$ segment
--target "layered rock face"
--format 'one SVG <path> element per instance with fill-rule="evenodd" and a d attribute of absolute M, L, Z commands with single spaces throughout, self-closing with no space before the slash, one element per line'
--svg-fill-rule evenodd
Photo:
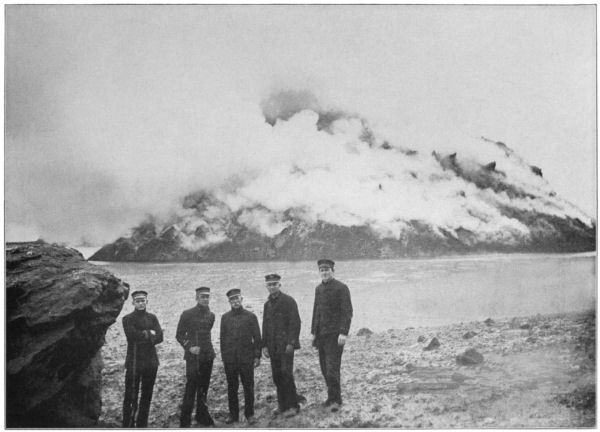
<path fill-rule="evenodd" d="M 122 238 L 102 248 L 91 257 L 92 261 L 182 262 L 256 261 L 271 260 L 310 260 L 316 257 L 333 256 L 337 259 L 377 259 L 487 253 L 533 253 L 582 252 L 595 250 L 595 226 L 585 224 L 577 219 L 563 218 L 523 211 L 518 213 L 519 220 L 527 222 L 532 232 L 530 236 L 525 236 L 519 241 L 506 241 L 502 238 L 483 240 L 467 229 L 453 233 L 431 227 L 419 221 L 409 221 L 400 238 L 382 238 L 367 226 L 338 226 L 320 221 L 312 225 L 300 220 L 292 220 L 289 226 L 273 237 L 259 234 L 231 221 L 231 237 L 217 244 L 210 245 L 195 251 L 185 248 L 179 237 L 159 232 L 150 224 L 144 224 L 134 230 L 134 234 L 128 238 Z"/>
<path fill-rule="evenodd" d="M 78 251 L 40 242 L 6 245 L 6 415 L 6 427 L 94 427 L 101 412 L 101 381 L 102 359 L 100 353 L 106 331 L 116 320 L 129 293 L 129 286 L 103 269 L 86 262 Z"/>

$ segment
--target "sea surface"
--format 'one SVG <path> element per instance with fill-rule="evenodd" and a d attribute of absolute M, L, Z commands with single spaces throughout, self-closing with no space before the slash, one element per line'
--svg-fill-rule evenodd
<path fill-rule="evenodd" d="M 336 263 L 336 278 L 347 284 L 350 289 L 354 311 L 351 334 L 364 327 L 377 331 L 410 327 L 430 326 L 499 318 L 591 310 L 596 308 L 596 253 L 581 254 L 524 254 L 494 255 L 425 259 L 367 260 L 340 261 Z M 173 337 L 180 313 L 185 309 L 195 305 L 195 287 L 208 286 L 212 291 L 210 307 L 217 317 L 213 335 L 218 336 L 220 316 L 230 308 L 225 293 L 232 288 L 241 288 L 245 307 L 262 319 L 263 305 L 268 295 L 264 282 L 264 275 L 275 272 L 282 276 L 282 290 L 296 299 L 302 322 L 301 337 L 309 337 L 315 288 L 320 282 L 316 262 L 166 263 L 115 263 L 93 262 L 103 266 L 130 285 L 131 290 L 143 289 L 149 292 L 148 310 L 156 314 L 165 330 L 165 337 Z M 129 298 L 123 308 L 121 316 L 133 310 Z"/>

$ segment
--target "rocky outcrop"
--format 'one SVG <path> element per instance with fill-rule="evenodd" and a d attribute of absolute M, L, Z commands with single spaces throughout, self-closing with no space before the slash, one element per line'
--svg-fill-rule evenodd
<path fill-rule="evenodd" d="M 101 409 L 101 381 L 102 359 L 99 351 L 103 344 L 106 331 L 115 321 L 129 292 L 129 286 L 102 268 L 86 262 L 78 251 L 40 242 L 34 243 L 6 244 L 6 427 L 95 427 Z"/>

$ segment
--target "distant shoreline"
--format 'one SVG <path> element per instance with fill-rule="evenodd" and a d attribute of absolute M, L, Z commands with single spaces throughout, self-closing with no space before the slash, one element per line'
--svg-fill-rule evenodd
<path fill-rule="evenodd" d="M 521 253 L 523 252 L 507 253 L 473 254 L 459 255 L 441 255 L 433 257 L 417 257 L 395 258 L 368 258 L 346 259 L 337 259 L 336 262 L 379 261 L 396 262 L 425 261 L 429 260 L 444 261 L 478 261 L 495 258 L 542 257 L 546 256 L 553 257 L 557 256 L 578 258 L 591 257 L 597 256 L 597 251 L 590 251 L 586 252 L 565 252 Z M 302 263 L 304 262 L 313 264 L 313 260 L 307 260 L 289 261 L 281 260 L 249 260 L 245 261 L 88 261 L 91 263 L 95 263 L 109 264 L 116 263 L 120 264 L 124 263 L 139 264 L 191 264 L 252 263 Z M 78 250 L 77 247 L 68 247 Z M 87 260 L 86 256 L 82 253 L 86 259 Z"/>

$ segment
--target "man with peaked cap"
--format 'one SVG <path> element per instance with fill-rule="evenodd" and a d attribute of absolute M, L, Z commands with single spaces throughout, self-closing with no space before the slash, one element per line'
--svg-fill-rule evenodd
<path fill-rule="evenodd" d="M 125 365 L 126 369 L 125 384 L 125 393 L 123 407 L 123 427 L 147 427 L 150 404 L 159 363 L 155 346 L 163 341 L 163 332 L 155 315 L 146 311 L 148 292 L 139 289 L 131 294 L 134 311 L 123 317 L 122 322 L 127 341 L 127 353 Z M 141 396 L 138 403 L 138 397 L 141 382 Z"/>
<path fill-rule="evenodd" d="M 313 345 L 318 349 L 320 366 L 321 370 L 326 382 L 328 395 L 324 405 L 330 408 L 332 412 L 337 411 L 342 403 L 340 381 L 341 358 L 351 322 L 353 311 L 349 289 L 346 285 L 334 278 L 334 261 L 327 259 L 321 259 L 317 262 L 322 283 L 316 286 L 311 327 L 311 333 L 313 337 Z"/>
<path fill-rule="evenodd" d="M 184 358 L 186 362 L 186 382 L 183 400 L 181 408 L 180 427 L 191 427 L 191 414 L 196 400 L 196 414 L 195 418 L 198 424 L 204 426 L 213 426 L 214 422 L 208 410 L 206 403 L 215 354 L 211 339 L 211 333 L 215 320 L 215 315 L 209 310 L 210 288 L 206 287 L 198 287 L 196 291 L 196 306 L 183 312 L 180 317 L 176 332 L 176 338 L 184 350 Z"/>
<path fill-rule="evenodd" d="M 245 309 L 242 305 L 241 289 L 234 288 L 229 290 L 226 294 L 231 307 L 231 310 L 222 315 L 220 329 L 220 341 L 221 355 L 224 365 L 228 388 L 229 416 L 225 424 L 230 424 L 239 421 L 239 403 L 238 399 L 239 379 L 241 378 L 244 394 L 244 413 L 249 425 L 255 424 L 254 413 L 254 368 L 260 366 L 261 348 L 261 338 L 258 320 L 255 314 Z"/>
<path fill-rule="evenodd" d="M 296 301 L 290 296 L 280 291 L 280 276 L 276 274 L 265 275 L 266 286 L 269 293 L 268 299 L 264 306 L 263 319 L 263 355 L 270 359 L 273 378 L 277 390 L 278 408 L 274 414 L 282 413 L 287 417 L 291 417 L 299 413 L 299 407 L 293 373 L 294 350 L 300 348 L 299 337 L 301 322 Z"/>

